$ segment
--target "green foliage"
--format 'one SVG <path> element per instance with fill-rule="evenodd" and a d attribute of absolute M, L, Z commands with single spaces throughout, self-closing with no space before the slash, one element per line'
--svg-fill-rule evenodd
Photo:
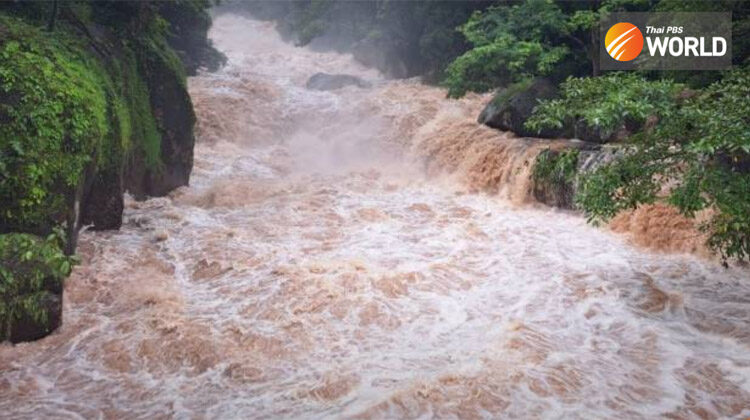
<path fill-rule="evenodd" d="M 0 226 L 40 226 L 49 222 L 49 215 L 64 212 L 65 199 L 60 193 L 74 189 L 81 179 L 85 167 L 96 156 L 109 132 L 106 94 L 102 87 L 106 83 L 95 69 L 98 64 L 73 40 L 62 35 L 51 37 L 39 30 L 16 19 L 0 16 L 0 27 L 6 34 L 0 48 L 0 176 L 0 200 L 4 203 L 0 220 Z"/>
<path fill-rule="evenodd" d="M 576 203 L 586 214 L 588 221 L 596 224 L 600 221 L 609 219 L 623 210 L 636 208 L 639 204 L 652 203 L 656 200 L 661 187 L 657 177 L 664 168 L 668 158 L 663 147 L 651 146 L 643 146 L 619 158 L 614 162 L 598 168 L 591 172 L 582 174 L 579 178 L 576 199 Z"/>
<path fill-rule="evenodd" d="M 519 81 L 499 90 L 492 100 L 493 104 L 497 106 L 502 106 L 508 102 L 511 98 L 520 93 L 527 91 L 533 82 L 533 79 L 527 78 Z"/>
<path fill-rule="evenodd" d="M 546 203 L 567 208 L 572 208 L 574 204 L 574 196 L 576 188 L 579 157 L 579 149 L 568 149 L 561 151 L 552 150 L 548 148 L 538 154 L 533 166 L 532 178 L 534 182 L 534 196 Z"/>
<path fill-rule="evenodd" d="M 730 72 L 723 80 L 715 83 L 701 93 L 682 109 L 678 119 L 671 120 L 669 125 L 663 127 L 663 135 L 667 135 L 670 131 L 684 135 L 690 140 L 689 146 L 692 152 L 713 154 L 721 152 L 733 155 L 740 153 L 750 153 L 750 72 L 746 66 L 745 68 Z"/>
<path fill-rule="evenodd" d="M 298 45 L 306 45 L 315 38 L 325 33 L 327 27 L 324 15 L 329 12 L 333 4 L 330 0 L 312 0 L 306 3 L 293 3 L 295 7 L 290 17 L 292 26 L 294 27 L 298 35 Z"/>
<path fill-rule="evenodd" d="M 132 122 L 131 131 L 134 147 L 142 151 L 148 166 L 153 168 L 161 165 L 160 153 L 161 147 L 161 135 L 158 130 L 151 106 L 148 87 L 139 72 L 137 59 L 129 48 L 126 52 L 125 76 L 124 95 L 125 100 L 128 105 L 130 118 Z"/>
<path fill-rule="evenodd" d="M 675 112 L 677 94 L 684 88 L 680 85 L 667 80 L 649 81 L 634 73 L 610 73 L 612 74 L 596 78 L 570 78 L 561 85 L 561 98 L 542 102 L 536 108 L 532 117 L 527 120 L 525 124 L 528 129 L 537 131 L 546 128 L 559 128 L 580 121 L 584 122 L 591 127 L 595 127 L 603 133 L 602 137 L 606 138 L 626 124 L 637 127 L 642 126 L 649 117 L 664 118 Z"/>
<path fill-rule="evenodd" d="M 448 88 L 450 97 L 460 97 L 468 91 L 482 92 L 527 78 L 551 73 L 557 64 L 569 54 L 569 47 L 559 41 L 565 34 L 566 18 L 561 9 L 550 0 L 528 0 L 518 5 L 493 7 L 484 12 L 475 12 L 466 24 L 461 27 L 461 31 L 474 48 L 460 56 L 448 66 L 444 83 Z"/>
<path fill-rule="evenodd" d="M 42 298 L 52 290 L 61 290 L 63 280 L 69 275 L 73 266 L 78 260 L 74 257 L 65 256 L 62 251 L 63 235 L 59 230 L 44 239 L 28 234 L 10 234 L 0 235 L 0 337 L 7 337 L 11 321 L 25 315 L 29 316 L 37 322 L 42 324 L 47 322 L 48 315 L 41 305 Z"/>
<path fill-rule="evenodd" d="M 536 182 L 544 182 L 552 185 L 559 184 L 570 184 L 575 180 L 577 172 L 579 153 L 579 149 L 568 149 L 558 153 L 548 149 L 539 154 L 536 159 L 533 170 L 533 177 Z"/>
<path fill-rule="evenodd" d="M 727 73 L 725 77 L 683 103 L 669 104 L 656 100 L 652 103 L 663 118 L 653 130 L 633 138 L 633 142 L 622 157 L 583 176 L 579 183 L 578 203 L 584 210 L 590 220 L 606 220 L 622 210 L 657 201 L 666 201 L 691 218 L 699 210 L 710 209 L 712 217 L 700 227 L 709 234 L 708 245 L 726 259 L 750 259 L 750 152 L 750 70 L 744 68 Z M 658 92 L 664 82 L 645 82 L 654 85 Z M 666 184 L 671 188 L 665 195 L 662 191 Z"/>

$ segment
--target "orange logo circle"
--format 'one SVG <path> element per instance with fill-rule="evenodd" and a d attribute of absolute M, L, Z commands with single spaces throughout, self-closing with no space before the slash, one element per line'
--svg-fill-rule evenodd
<path fill-rule="evenodd" d="M 607 32 L 605 39 L 605 46 L 607 51 L 612 58 L 618 61 L 630 61 L 637 57 L 642 50 L 644 41 L 641 31 L 633 24 L 626 22 L 621 22 L 612 26 Z"/>

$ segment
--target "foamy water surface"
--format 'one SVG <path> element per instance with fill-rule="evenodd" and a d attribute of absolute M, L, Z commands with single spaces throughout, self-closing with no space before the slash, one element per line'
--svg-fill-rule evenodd
<path fill-rule="evenodd" d="M 656 254 L 634 248 L 620 236 L 587 225 L 580 216 L 527 203 L 529 161 L 547 143 L 520 139 L 475 124 L 474 119 L 487 97 L 474 95 L 460 101 L 444 100 L 444 90 L 410 81 L 387 81 L 343 54 L 314 52 L 283 43 L 271 24 L 225 14 L 216 18 L 212 38 L 231 60 L 224 70 L 189 80 L 199 122 L 192 186 L 143 202 L 128 201 L 123 229 L 117 232 L 83 232 L 79 251 L 84 261 L 66 283 L 64 326 L 39 342 L 0 346 L 0 416 L 7 418 L 561 418 L 742 418 L 750 416 L 750 270 L 724 267 L 691 256 Z M 318 71 L 359 75 L 375 84 L 370 90 L 350 87 L 329 93 L 304 89 L 307 78 Z"/>

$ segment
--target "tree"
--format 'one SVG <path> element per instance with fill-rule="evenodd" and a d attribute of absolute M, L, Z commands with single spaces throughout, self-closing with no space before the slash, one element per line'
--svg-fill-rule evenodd
<path fill-rule="evenodd" d="M 54 27 L 58 12 L 58 0 L 53 0 L 52 9 L 52 10 L 49 17 L 47 25 L 47 30 L 50 31 L 54 30 Z"/>
<path fill-rule="evenodd" d="M 449 96 L 456 97 L 471 91 L 483 92 L 531 77 L 548 76 L 559 82 L 569 76 L 599 75 L 599 23 L 602 17 L 613 11 L 642 10 L 649 5 L 648 0 L 612 0 L 573 2 L 546 0 L 525 0 L 518 4 L 504 4 L 492 7 L 483 12 L 475 12 L 466 24 L 459 29 L 473 47 L 449 65 L 444 83 L 449 89 Z M 587 69 L 586 62 L 590 63 Z"/>
<path fill-rule="evenodd" d="M 580 177 L 576 201 L 591 221 L 607 220 L 622 210 L 634 208 L 641 204 L 662 201 L 674 205 L 684 216 L 693 217 L 698 211 L 709 210 L 710 218 L 700 226 L 708 235 L 708 245 L 726 259 L 750 260 L 750 69 L 745 67 L 726 73 L 723 79 L 698 92 L 686 90 L 680 85 L 668 80 L 650 81 L 633 74 L 613 74 L 598 78 L 572 79 L 563 84 L 563 98 L 542 103 L 527 124 L 533 127 L 555 126 L 570 118 L 582 118 L 612 128 L 628 118 L 644 121 L 648 118 L 659 120 L 654 126 L 632 137 L 623 146 L 623 156 Z M 670 186 L 665 194 L 663 186 Z"/>

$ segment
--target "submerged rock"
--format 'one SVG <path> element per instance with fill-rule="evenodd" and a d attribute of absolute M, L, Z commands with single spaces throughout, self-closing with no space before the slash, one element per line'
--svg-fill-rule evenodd
<path fill-rule="evenodd" d="M 356 86 L 362 88 L 367 88 L 372 87 L 370 83 L 358 77 L 344 74 L 337 74 L 317 73 L 309 78 L 306 84 L 306 88 L 316 90 L 323 90 L 323 91 L 339 89 L 348 86 Z"/>

